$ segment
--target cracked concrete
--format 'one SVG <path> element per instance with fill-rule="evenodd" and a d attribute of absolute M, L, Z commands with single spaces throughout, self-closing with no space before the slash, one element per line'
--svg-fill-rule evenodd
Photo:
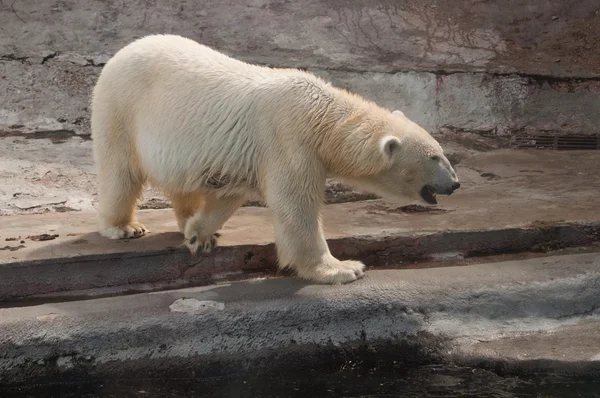
<path fill-rule="evenodd" d="M 552 80 L 520 75 L 495 76 L 485 73 L 464 73 L 438 74 L 427 72 L 399 72 L 394 74 L 374 72 L 357 73 L 314 68 L 310 70 L 336 85 L 360 94 L 391 110 L 400 109 L 410 118 L 435 134 L 443 134 L 449 128 L 493 136 L 542 132 L 549 134 L 596 134 L 598 125 L 597 98 L 600 91 L 600 81 L 594 79 L 580 80 Z M 15 131 L 30 133 L 40 130 L 69 130 L 78 135 L 89 135 L 89 97 L 101 68 L 86 68 L 88 60 L 82 58 L 82 64 L 65 61 L 56 61 L 60 56 L 45 64 L 26 65 L 19 62 L 4 62 L 4 79 L 0 79 L 0 90 L 7 94 L 0 102 L 0 131 Z"/>

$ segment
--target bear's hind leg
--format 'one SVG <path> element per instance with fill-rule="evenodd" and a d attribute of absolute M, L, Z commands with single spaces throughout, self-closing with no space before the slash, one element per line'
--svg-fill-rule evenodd
<path fill-rule="evenodd" d="M 145 235 L 149 230 L 142 224 L 136 220 L 135 211 L 135 206 L 143 187 L 144 182 L 142 178 L 136 178 L 128 168 L 124 168 L 115 170 L 114 165 L 110 166 L 107 164 L 99 167 L 98 172 L 99 188 L 98 211 L 99 221 L 98 219 L 99 233 L 103 236 L 112 239 L 136 238 Z"/>
<path fill-rule="evenodd" d="M 213 193 L 206 194 L 204 206 L 199 209 L 185 224 L 184 232 L 185 238 L 185 244 L 193 256 L 200 248 L 203 253 L 207 253 L 217 246 L 218 231 L 224 224 L 245 201 L 244 196 L 227 196 L 219 197 Z"/>
<path fill-rule="evenodd" d="M 187 221 L 203 207 L 205 202 L 205 193 L 193 192 L 195 193 L 177 193 L 169 195 L 171 200 L 173 209 L 175 214 L 180 232 L 185 234 L 185 228 Z"/>

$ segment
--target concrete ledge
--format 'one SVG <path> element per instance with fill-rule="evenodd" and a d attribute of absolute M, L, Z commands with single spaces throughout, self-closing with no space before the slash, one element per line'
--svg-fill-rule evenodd
<path fill-rule="evenodd" d="M 456 194 L 441 199 L 438 207 L 410 206 L 399 207 L 377 200 L 326 206 L 323 213 L 325 233 L 332 251 L 337 257 L 361 259 L 372 268 L 401 268 L 414 261 L 446 260 L 488 254 L 527 251 L 540 251 L 587 244 L 600 240 L 600 219 L 597 187 L 600 183 L 597 151 L 545 153 L 541 151 L 511 151 L 499 150 L 464 159 L 457 167 L 463 185 Z M 77 212 L 2 217 L 0 228 L 0 276 L 0 301 L 29 300 L 35 298 L 58 299 L 62 297 L 93 296 L 174 288 L 251 278 L 257 275 L 272 275 L 275 269 L 274 233 L 271 214 L 267 208 L 241 208 L 224 226 L 219 248 L 209 255 L 192 257 L 180 246 L 183 240 L 171 209 L 140 211 L 139 217 L 153 232 L 141 239 L 114 241 L 102 238 L 95 231 L 95 213 Z"/>
<path fill-rule="evenodd" d="M 194 373 L 197 377 L 224 374 L 232 371 L 277 369 L 363 357 L 398 360 L 414 364 L 451 361 L 460 364 L 477 364 L 517 371 L 600 372 L 600 312 L 600 255 L 595 253 L 459 267 L 424 269 L 371 271 L 362 281 L 346 286 L 314 286 L 291 278 L 251 281 L 126 296 L 25 307 L 0 309 L 0 385 L 35 382 L 87 380 L 96 378 L 163 377 Z"/>
<path fill-rule="evenodd" d="M 108 253 L 97 253 L 69 256 L 63 254 L 48 258 L 17 261 L 1 264 L 0 301 L 13 301 L 70 297 L 137 292 L 200 285 L 244 279 L 276 273 L 276 256 L 274 243 L 234 244 L 220 247 L 208 255 L 191 256 L 185 248 L 170 246 L 152 250 L 136 250 Z M 600 222 L 585 223 L 573 222 L 554 225 L 528 226 L 486 230 L 428 231 L 410 231 L 401 230 L 389 232 L 353 234 L 328 239 L 332 253 L 342 259 L 361 259 L 369 268 L 403 268 L 415 261 L 424 260 L 435 261 L 464 258 L 478 255 L 527 251 L 544 251 L 552 249 L 584 245 L 600 240 Z M 148 241 L 163 237 L 166 242 L 174 242 L 180 235 L 173 233 L 149 237 Z M 370 205 L 356 204 L 351 206 L 355 216 L 363 210 Z M 393 226 L 393 215 L 386 215 L 387 221 Z M 372 221 L 373 229 L 379 223 Z M 115 242 L 125 247 L 125 242 Z M 134 246 L 136 241 L 128 244 Z"/>

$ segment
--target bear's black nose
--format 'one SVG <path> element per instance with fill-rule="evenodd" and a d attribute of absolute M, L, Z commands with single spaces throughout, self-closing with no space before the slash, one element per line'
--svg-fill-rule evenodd
<path fill-rule="evenodd" d="M 457 182 L 453 184 L 452 189 L 453 191 L 458 189 L 461 186 L 460 183 Z"/>

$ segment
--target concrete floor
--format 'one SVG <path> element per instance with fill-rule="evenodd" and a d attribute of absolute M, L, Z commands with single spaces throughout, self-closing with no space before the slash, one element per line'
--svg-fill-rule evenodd
<path fill-rule="evenodd" d="M 596 187 L 600 185 L 597 169 L 600 152 L 565 152 L 498 150 L 473 155 L 462 160 L 457 167 L 463 187 L 450 197 L 441 197 L 438 206 L 389 204 L 379 200 L 328 205 L 324 210 L 324 227 L 332 252 L 338 257 L 360 259 L 373 268 L 392 267 L 418 260 L 445 261 L 484 254 L 525 251 L 544 251 L 596 242 L 600 228 L 599 200 Z M 141 239 L 113 241 L 97 235 L 95 213 L 88 211 L 70 211 L 39 215 L 2 216 L 0 262 L 4 275 L 0 282 L 0 299 L 67 293 L 97 295 L 103 292 L 112 294 L 129 290 L 148 290 L 193 284 L 209 284 L 215 281 L 245 278 L 251 273 L 273 273 L 276 262 L 272 219 L 268 208 L 247 207 L 239 210 L 224 226 L 219 248 L 211 254 L 193 257 L 184 249 L 171 209 L 142 210 L 138 217 L 153 231 Z M 68 185 L 63 190 L 69 199 L 77 197 Z M 40 188 L 40 181 L 31 184 Z"/>
<path fill-rule="evenodd" d="M 85 380 L 91 377 L 119 378 L 169 372 L 212 372 L 216 363 L 224 373 L 238 369 L 268 369 L 337 357 L 361 359 L 366 344 L 374 355 L 417 364 L 432 361 L 510 370 L 518 374 L 543 371 L 590 374 L 600 373 L 599 321 L 600 256 L 595 252 L 452 267 L 404 270 L 370 270 L 364 280 L 342 287 L 314 286 L 292 278 L 262 279 L 164 291 L 169 285 L 146 285 L 150 293 L 75 301 L 45 296 L 46 304 L 25 306 L 8 302 L 0 312 L 0 384 L 49 380 Z M 426 247 L 445 257 L 464 246 L 489 245 L 503 231 L 502 249 L 529 238 L 523 233 L 532 229 L 564 244 L 574 232 L 557 233 L 556 225 L 579 225 L 586 238 L 598 240 L 591 226 L 598 224 L 599 151 L 569 152 L 494 150 L 463 155 L 457 168 L 464 187 L 435 207 L 400 207 L 377 201 L 331 205 L 325 210 L 325 225 L 335 250 L 354 256 L 366 247 L 393 260 L 394 249 L 405 252 Z M 3 291 L 21 282 L 38 289 L 46 283 L 74 290 L 123 283 L 131 289 L 142 275 L 150 275 L 154 281 L 169 280 L 171 271 L 180 272 L 183 254 L 168 248 L 180 241 L 170 209 L 142 211 L 141 217 L 155 232 L 139 240 L 110 242 L 101 239 L 93 231 L 93 176 L 89 154 L 89 141 L 74 139 L 57 145 L 43 140 L 28 140 L 3 149 L 4 179 L 13 183 L 1 185 L 10 211 L 17 213 L 34 213 L 46 206 L 52 214 L 3 216 L 0 237 L 7 249 L 0 252 Z M 260 260 L 260 253 L 273 237 L 267 208 L 243 208 L 225 226 L 223 244 L 243 258 L 241 267 L 248 267 L 245 254 L 250 246 Z M 227 269 L 225 250 L 183 269 L 188 273 L 218 275 Z M 432 237 L 459 230 L 476 232 L 449 239 L 441 245 Z M 165 250 L 163 261 L 151 265 L 152 250 Z M 48 193 L 60 193 L 66 201 L 53 205 Z M 43 259 L 58 259 L 57 263 L 42 271 Z M 113 252 L 117 257 L 99 262 L 97 255 Z M 60 235 L 50 240 L 35 240 L 40 233 Z M 98 290 L 95 294 L 123 294 L 125 290 Z M 372 237 L 361 243 L 344 237 Z M 78 204 L 86 204 L 80 212 L 68 207 Z M 76 262 L 87 255 L 88 264 Z"/>

